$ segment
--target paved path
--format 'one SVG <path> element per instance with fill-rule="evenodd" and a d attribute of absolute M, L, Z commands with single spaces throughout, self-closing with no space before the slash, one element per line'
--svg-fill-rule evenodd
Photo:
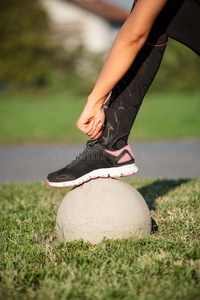
<path fill-rule="evenodd" d="M 39 180 L 46 180 L 46 175 L 51 172 L 63 167 L 84 149 L 84 147 L 79 145 L 49 145 L 45 146 L 36 146 L 4 147 L 0 147 L 0 182 L 17 182 Z M 160 142 L 148 143 L 137 143 L 131 144 L 131 147 L 135 156 L 137 164 L 140 170 L 136 177 L 151 177 L 170 178 L 174 179 L 181 178 L 191 178 L 200 177 L 200 140 L 198 141 Z"/>

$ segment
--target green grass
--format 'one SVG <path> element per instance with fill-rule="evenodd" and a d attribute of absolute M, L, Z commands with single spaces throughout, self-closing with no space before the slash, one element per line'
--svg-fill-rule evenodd
<path fill-rule="evenodd" d="M 106 240 L 100 244 L 94 245 L 80 241 L 68 243 L 57 243 L 55 232 L 55 224 L 56 214 L 61 201 L 68 190 L 47 188 L 43 183 L 6 184 L 0 186 L 1 203 L 0 218 L 1 233 L 0 250 L 1 261 L 0 268 L 0 299 L 60 299 L 103 299 L 131 299 L 147 300 L 154 299 L 164 299 L 196 300 L 200 298 L 200 217 L 199 210 L 200 202 L 199 193 L 200 179 L 186 180 L 129 179 L 128 183 L 133 184 L 145 198 L 151 211 L 151 215 L 158 227 L 151 235 L 143 239 L 132 238 L 125 240 Z"/>
<path fill-rule="evenodd" d="M 33 92 L 33 94 L 27 93 L 9 93 L 1 94 L 0 101 L 0 117 L 1 121 L 0 132 L 0 144 L 26 143 L 71 142 L 81 142 L 87 139 L 76 127 L 76 122 L 85 104 L 86 98 L 68 91 L 52 92 Z M 190 93 L 171 92 L 167 93 L 149 93 L 146 97 L 134 125 L 130 138 L 132 140 L 153 140 L 164 139 L 187 138 L 199 138 L 200 126 L 199 118 L 200 104 L 200 91 Z"/>
<path fill-rule="evenodd" d="M 180 93 L 172 92 L 174 93 L 156 94 L 151 94 L 146 97 L 137 118 L 130 136 L 131 139 L 141 140 L 162 139 L 191 138 L 200 137 L 200 121 L 198 113 L 198 110 L 200 110 L 200 93 Z"/>

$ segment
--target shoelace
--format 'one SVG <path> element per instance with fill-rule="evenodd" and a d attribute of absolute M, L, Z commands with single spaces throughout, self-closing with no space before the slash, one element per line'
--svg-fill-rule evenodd
<path fill-rule="evenodd" d="M 75 162 L 76 162 L 80 159 L 89 151 L 92 146 L 98 143 L 98 140 L 94 140 L 93 142 L 93 140 L 89 140 L 88 142 L 87 140 L 86 147 L 83 152 L 79 153 L 78 156 L 76 156 L 74 160 L 69 163 L 68 166 L 70 166 Z"/>

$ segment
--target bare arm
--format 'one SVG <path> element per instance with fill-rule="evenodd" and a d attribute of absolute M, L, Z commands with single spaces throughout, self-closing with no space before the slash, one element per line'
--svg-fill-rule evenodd
<path fill-rule="evenodd" d="M 148 36 L 152 26 L 155 20 L 167 2 L 167 0 L 138 0 L 132 12 L 120 30 L 115 40 L 109 53 L 93 90 L 89 96 L 86 106 L 77 124 L 78 128 L 82 131 L 87 134 L 93 139 L 98 138 L 102 132 L 102 124 L 104 120 L 102 107 L 111 90 L 112 90 L 117 83 L 129 69 L 138 53 L 144 44 Z"/>

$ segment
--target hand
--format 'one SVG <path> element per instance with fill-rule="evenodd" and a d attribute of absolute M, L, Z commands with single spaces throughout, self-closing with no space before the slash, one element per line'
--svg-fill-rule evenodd
<path fill-rule="evenodd" d="M 105 121 L 105 116 L 104 109 L 103 107 L 98 105 L 98 104 L 88 102 L 85 107 L 77 123 L 77 127 L 84 133 L 88 135 L 92 140 L 95 140 L 99 138 L 102 134 Z"/>

